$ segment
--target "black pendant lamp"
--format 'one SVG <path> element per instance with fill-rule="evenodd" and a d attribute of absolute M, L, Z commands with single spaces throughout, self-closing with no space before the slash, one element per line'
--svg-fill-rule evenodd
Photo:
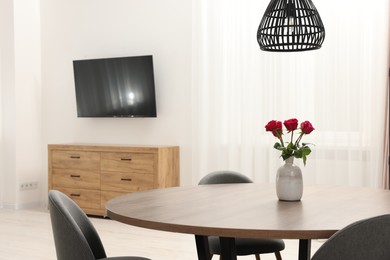
<path fill-rule="evenodd" d="M 316 8 L 311 0 L 271 0 L 260 23 L 257 34 L 257 40 L 260 46 L 260 49 L 264 51 L 281 52 L 295 52 L 319 49 L 324 41 L 325 35 L 325 29 L 320 16 Z"/>

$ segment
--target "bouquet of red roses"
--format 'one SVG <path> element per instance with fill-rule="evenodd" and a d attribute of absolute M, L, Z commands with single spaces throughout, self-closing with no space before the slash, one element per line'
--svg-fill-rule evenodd
<path fill-rule="evenodd" d="M 300 124 L 300 128 L 298 128 L 298 120 L 294 118 L 284 121 L 284 125 L 287 130 L 287 133 L 291 133 L 291 137 L 289 142 L 284 142 L 283 137 L 283 126 L 281 121 L 271 120 L 265 127 L 267 131 L 272 132 L 275 137 L 280 140 L 274 144 L 274 148 L 282 152 L 281 157 L 285 160 L 292 156 L 296 158 L 302 158 L 305 166 L 306 164 L 307 157 L 311 152 L 311 150 L 307 143 L 300 144 L 303 136 L 311 133 L 315 129 L 309 121 L 305 121 Z M 294 142 L 294 131 L 299 130 L 301 131 L 298 135 L 298 137 Z"/>

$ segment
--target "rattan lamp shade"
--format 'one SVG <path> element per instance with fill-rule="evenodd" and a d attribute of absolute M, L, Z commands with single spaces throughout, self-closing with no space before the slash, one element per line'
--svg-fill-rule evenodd
<path fill-rule="evenodd" d="M 325 35 L 325 29 L 320 16 L 316 8 L 311 0 L 271 0 L 260 23 L 257 34 L 257 39 L 261 50 L 277 52 L 293 52 L 319 49 L 324 41 Z"/>

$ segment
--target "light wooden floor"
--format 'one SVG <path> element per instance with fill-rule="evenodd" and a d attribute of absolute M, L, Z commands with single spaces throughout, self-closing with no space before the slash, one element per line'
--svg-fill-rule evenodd
<path fill-rule="evenodd" d="M 180 234 L 150 230 L 125 225 L 108 219 L 95 218 L 91 218 L 94 225 L 100 235 L 108 256 L 133 255 L 143 256 L 156 260 L 195 260 L 197 259 L 193 235 Z M 49 214 L 46 209 L 19 210 L 14 210 L 0 209 L 0 260 L 23 260 L 27 259 L 40 260 L 52 260 L 56 259 Z M 285 240 L 286 248 L 282 253 L 283 260 L 297 260 L 297 241 L 293 240 Z M 313 241 L 312 246 L 312 253 L 322 244 L 318 241 Z M 262 260 L 266 260 L 275 259 L 273 255 L 262 255 Z M 246 256 L 244 257 L 239 257 L 238 260 L 246 260 L 250 259 L 254 260 L 254 256 Z M 213 259 L 219 259 L 216 255 Z"/>

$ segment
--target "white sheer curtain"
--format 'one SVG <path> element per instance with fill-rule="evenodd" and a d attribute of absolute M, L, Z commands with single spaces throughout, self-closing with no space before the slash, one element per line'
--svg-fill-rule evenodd
<path fill-rule="evenodd" d="M 389 35 L 389 0 L 378 0 L 374 3 L 360 0 L 313 0 L 323 20 L 326 30 L 325 42 L 320 50 L 298 53 L 276 53 L 260 51 L 256 38 L 257 27 L 270 0 L 195 0 L 193 4 L 193 126 L 193 184 L 197 183 L 200 178 L 211 171 L 225 169 L 240 171 L 258 182 L 274 182 L 277 168 L 283 164 L 279 153 L 272 147 L 275 140 L 271 134 L 265 132 L 264 125 L 273 118 L 282 121 L 294 117 L 301 121 L 309 120 L 317 130 L 303 140 L 314 144 L 306 166 L 298 159 L 296 163 L 302 167 L 305 184 L 315 183 L 360 186 L 382 186 L 383 149 L 385 122 Z"/>

